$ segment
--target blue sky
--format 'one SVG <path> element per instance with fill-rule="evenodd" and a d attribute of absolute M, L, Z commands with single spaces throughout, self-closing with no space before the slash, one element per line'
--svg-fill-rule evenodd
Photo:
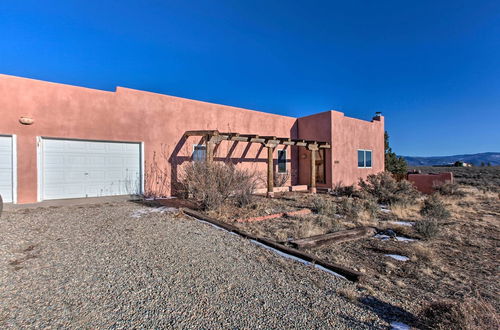
<path fill-rule="evenodd" d="M 500 1 L 280 1 L 147 1 L 91 1 L 37 1 L 1 0 L 0 5 L 0 73 L 108 90 L 121 86 L 293 116 L 301 116 L 332 109 L 343 111 L 348 116 L 370 119 L 376 110 L 384 113 L 393 149 L 400 155 L 446 155 L 500 150 Z"/>

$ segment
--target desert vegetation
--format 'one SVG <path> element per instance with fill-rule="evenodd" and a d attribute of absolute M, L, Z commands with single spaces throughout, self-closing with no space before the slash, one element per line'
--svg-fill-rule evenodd
<path fill-rule="evenodd" d="M 358 187 L 337 185 L 330 193 L 313 195 L 295 192 L 282 193 L 271 199 L 250 194 L 255 185 L 255 174 L 240 172 L 228 165 L 209 165 L 198 163 L 189 168 L 184 182 L 191 196 L 208 215 L 230 223 L 251 234 L 287 244 L 293 240 L 366 226 L 375 228 L 379 235 L 341 244 L 328 243 L 303 250 L 329 262 L 345 265 L 366 275 L 364 281 L 346 289 L 348 299 L 362 302 L 371 299 L 390 302 L 395 318 L 402 319 L 419 328 L 475 328 L 488 329 L 498 325 L 498 291 L 497 270 L 500 205 L 495 188 L 479 189 L 472 184 L 450 184 L 440 187 L 435 194 L 427 196 L 417 192 L 409 182 L 396 180 L 388 173 L 373 175 L 359 182 Z M 312 210 L 310 214 L 286 215 L 268 220 L 245 222 L 246 218 L 303 210 Z M 221 200 L 209 196 L 222 195 Z M 195 174 L 206 173 L 199 179 Z"/>

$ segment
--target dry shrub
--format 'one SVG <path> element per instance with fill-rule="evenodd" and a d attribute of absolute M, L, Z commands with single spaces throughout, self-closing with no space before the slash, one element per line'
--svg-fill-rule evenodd
<path fill-rule="evenodd" d="M 433 194 L 424 200 L 424 204 L 420 211 L 421 215 L 428 218 L 438 220 L 447 219 L 451 216 L 450 212 L 447 208 L 443 201 L 439 198 L 437 194 Z"/>
<path fill-rule="evenodd" d="M 295 229 L 294 237 L 297 238 L 305 238 L 317 235 L 320 235 L 325 233 L 325 228 L 322 226 L 318 224 L 311 221 L 300 221 L 297 225 Z"/>
<path fill-rule="evenodd" d="M 332 190 L 332 195 L 340 197 L 344 196 L 348 197 L 352 197 L 355 194 L 356 190 L 354 186 L 355 185 L 349 185 L 345 186 L 341 181 L 338 181 L 334 186 Z"/>
<path fill-rule="evenodd" d="M 462 197 L 466 196 L 466 192 L 465 191 L 461 189 L 459 185 L 455 183 L 446 183 L 435 187 L 435 190 L 441 195 L 445 196 Z"/>
<path fill-rule="evenodd" d="M 414 228 L 418 234 L 424 238 L 425 239 L 430 239 L 434 238 L 439 234 L 440 228 L 438 222 L 434 219 L 428 219 L 424 220 L 421 220 L 416 222 L 414 226 Z"/>
<path fill-rule="evenodd" d="M 410 182 L 406 180 L 396 181 L 390 173 L 386 172 L 381 172 L 381 173 L 369 175 L 366 180 L 366 181 L 362 179 L 358 182 L 362 192 L 371 196 L 379 203 L 384 204 L 389 204 L 391 205 L 395 203 L 404 204 L 412 204 L 419 196 L 418 192 Z"/>
<path fill-rule="evenodd" d="M 206 210 L 211 210 L 219 208 L 227 201 L 231 199 L 240 206 L 248 205 L 252 199 L 252 194 L 256 187 L 257 182 L 255 174 L 246 170 L 237 169 L 233 164 L 222 163 L 218 162 L 191 162 L 185 168 L 181 183 L 189 195 L 195 200 L 200 203 L 201 207 Z"/>
<path fill-rule="evenodd" d="M 347 219 L 354 220 L 358 218 L 361 211 L 363 210 L 359 202 L 356 200 L 352 198 L 351 198 L 346 197 L 342 198 L 338 206 L 338 213 L 341 215 L 345 216 Z"/>
<path fill-rule="evenodd" d="M 500 326 L 497 312 L 493 306 L 477 295 L 474 297 L 470 297 L 458 302 L 454 301 L 444 300 L 428 304 L 420 313 L 424 329 L 496 329 Z"/>
<path fill-rule="evenodd" d="M 419 259 L 423 261 L 428 261 L 426 262 L 432 261 L 433 257 L 433 253 L 432 249 L 420 243 L 414 243 L 412 247 L 411 246 L 411 251 L 410 253 Z"/>
<path fill-rule="evenodd" d="M 274 181 L 274 186 L 279 187 L 283 187 L 287 185 L 289 181 L 290 177 L 290 172 L 288 171 L 284 172 L 286 173 L 282 173 L 274 172 L 274 176 L 273 183 Z"/>
<path fill-rule="evenodd" d="M 397 218 L 402 219 L 406 219 L 410 218 L 414 219 L 420 217 L 419 210 L 419 205 L 417 204 L 412 204 L 412 205 L 397 203 L 393 203 L 390 208 L 393 215 L 394 214 Z"/>
<path fill-rule="evenodd" d="M 315 212 L 322 215 L 330 216 L 334 216 L 337 212 L 337 208 L 335 203 L 331 198 L 327 198 L 316 195 L 312 200 L 312 207 Z"/>

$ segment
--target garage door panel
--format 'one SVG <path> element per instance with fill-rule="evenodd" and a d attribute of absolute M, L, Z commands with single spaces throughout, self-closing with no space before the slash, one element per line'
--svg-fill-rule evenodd
<path fill-rule="evenodd" d="M 63 198 L 77 198 L 86 197 L 84 191 L 85 187 L 83 184 L 67 183 L 60 183 L 56 184 L 44 185 L 44 199 L 59 199 L 61 195 L 66 196 Z"/>
<path fill-rule="evenodd" d="M 102 182 L 107 180 L 106 171 L 102 170 L 89 170 L 88 174 L 88 176 L 87 180 L 90 182 Z"/>
<path fill-rule="evenodd" d="M 100 168 L 106 165 L 106 158 L 103 154 L 102 156 L 89 156 L 87 160 L 87 165 L 91 168 Z"/>
<path fill-rule="evenodd" d="M 43 199 L 49 199 L 83 197 L 92 197 L 118 195 L 140 192 L 140 144 L 136 143 L 103 142 L 97 141 L 75 141 L 69 140 L 65 141 L 57 140 L 57 143 L 52 143 L 56 140 L 44 139 L 43 149 L 44 157 L 44 186 L 49 187 L 48 192 L 44 189 Z M 61 186 L 59 193 L 54 187 Z M 46 144 L 50 146 L 49 151 L 45 149 Z"/>

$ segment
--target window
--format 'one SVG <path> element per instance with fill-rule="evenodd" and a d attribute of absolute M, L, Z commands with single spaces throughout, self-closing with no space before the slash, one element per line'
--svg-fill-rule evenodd
<path fill-rule="evenodd" d="M 372 166 L 372 151 L 370 150 L 359 150 L 357 151 L 358 155 L 358 168 L 371 168 Z"/>
<path fill-rule="evenodd" d="M 278 173 L 286 173 L 286 150 L 278 150 Z"/>
<path fill-rule="evenodd" d="M 205 161 L 206 159 L 206 146 L 204 145 L 193 145 L 193 149 L 192 160 L 195 161 Z"/>

